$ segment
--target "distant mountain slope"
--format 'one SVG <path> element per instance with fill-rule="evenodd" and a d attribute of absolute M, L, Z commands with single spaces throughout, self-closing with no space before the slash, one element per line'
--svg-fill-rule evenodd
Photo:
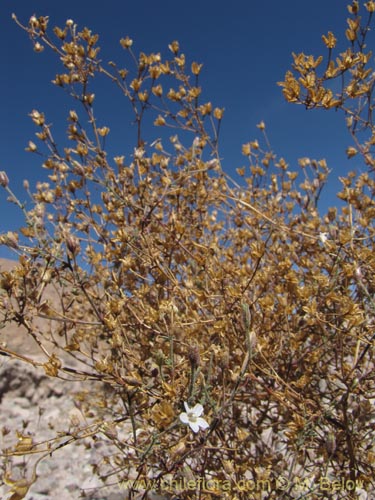
<path fill-rule="evenodd" d="M 5 270 L 6 271 L 12 269 L 16 264 L 17 266 L 17 261 L 15 260 L 0 258 L 0 272 Z"/>

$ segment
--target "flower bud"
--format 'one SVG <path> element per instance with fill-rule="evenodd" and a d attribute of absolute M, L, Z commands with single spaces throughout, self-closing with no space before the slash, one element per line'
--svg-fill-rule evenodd
<path fill-rule="evenodd" d="M 74 122 L 77 122 L 78 120 L 78 116 L 76 112 L 77 111 L 71 110 L 69 112 L 69 119 Z"/>
<path fill-rule="evenodd" d="M 121 46 L 125 49 L 128 49 L 132 46 L 133 42 L 134 41 L 127 36 L 126 38 L 122 38 L 120 41 Z"/>
<path fill-rule="evenodd" d="M 179 51 L 179 43 L 177 41 L 173 41 L 169 46 L 168 44 L 168 47 L 176 56 Z"/>
<path fill-rule="evenodd" d="M 80 248 L 79 242 L 78 239 L 70 235 L 69 234 L 66 238 L 66 245 L 68 250 L 73 256 L 77 254 L 79 252 Z"/>
<path fill-rule="evenodd" d="M 9 184 L 9 180 L 7 175 L 5 171 L 0 171 L 0 186 L 5 187 L 7 187 Z"/>
<path fill-rule="evenodd" d="M 11 248 L 18 249 L 18 236 L 16 233 L 9 231 L 8 231 L 5 236 L 5 244 Z"/>
<path fill-rule="evenodd" d="M 336 440 L 334 434 L 331 432 L 330 432 L 327 437 L 326 442 L 326 449 L 329 455 L 333 455 L 336 450 Z"/>
<path fill-rule="evenodd" d="M 26 149 L 26 151 L 32 152 L 36 152 L 37 151 L 37 147 L 35 143 L 31 141 L 29 141 L 28 146 Z"/>
<path fill-rule="evenodd" d="M 35 124 L 40 126 L 44 125 L 45 121 L 45 118 L 43 113 L 39 113 L 37 110 L 33 110 L 30 115 L 32 119 Z"/>
<path fill-rule="evenodd" d="M 44 50 L 44 46 L 38 42 L 37 41 L 34 45 L 34 51 L 39 53 L 43 51 Z"/>
<path fill-rule="evenodd" d="M 37 19 L 35 15 L 34 15 L 30 17 L 29 21 L 29 25 L 33 28 L 37 28 L 39 25 L 38 19 Z"/>
<path fill-rule="evenodd" d="M 255 350 L 257 346 L 257 336 L 255 332 L 255 331 L 252 330 L 249 335 L 249 347 L 252 353 Z"/>
<path fill-rule="evenodd" d="M 189 347 L 188 356 L 188 358 L 190 362 L 193 369 L 195 369 L 199 367 L 201 363 L 199 351 L 199 349 L 197 345 L 194 345 Z"/>

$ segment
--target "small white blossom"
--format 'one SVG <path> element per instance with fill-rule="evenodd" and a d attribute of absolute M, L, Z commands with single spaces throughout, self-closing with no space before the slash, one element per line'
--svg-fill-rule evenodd
<path fill-rule="evenodd" d="M 190 426 L 194 433 L 197 433 L 199 430 L 199 428 L 206 429 L 210 426 L 201 416 L 203 413 L 203 406 L 200 404 L 196 404 L 193 408 L 189 408 L 188 404 L 184 401 L 184 405 L 186 412 L 180 413 L 180 420 L 185 424 Z"/>
<path fill-rule="evenodd" d="M 328 233 L 326 232 L 322 232 L 319 234 L 319 238 L 324 245 L 328 239 Z"/>

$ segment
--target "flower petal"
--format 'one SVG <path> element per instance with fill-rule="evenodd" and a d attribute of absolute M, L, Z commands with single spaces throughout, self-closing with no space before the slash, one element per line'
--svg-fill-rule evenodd
<path fill-rule="evenodd" d="M 189 424 L 194 433 L 197 433 L 199 430 L 199 426 L 197 422 L 195 422 L 189 421 Z"/>
<path fill-rule="evenodd" d="M 185 411 L 188 413 L 191 411 L 189 407 L 187 402 L 184 402 Z"/>
<path fill-rule="evenodd" d="M 194 406 L 194 407 L 191 411 L 193 412 L 196 417 L 200 417 L 201 414 L 202 416 L 203 410 L 203 406 L 199 403 Z"/>
<path fill-rule="evenodd" d="M 203 418 L 199 417 L 197 420 L 197 422 L 198 426 L 202 428 L 202 429 L 206 429 L 210 426 L 209 425 Z"/>
<path fill-rule="evenodd" d="M 188 413 L 182 412 L 184 413 L 181 413 L 179 417 L 181 421 L 185 424 L 189 424 L 189 418 L 187 414 Z"/>

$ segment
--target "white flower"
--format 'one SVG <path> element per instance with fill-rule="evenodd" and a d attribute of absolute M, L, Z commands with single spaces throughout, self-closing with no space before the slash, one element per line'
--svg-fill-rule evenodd
<path fill-rule="evenodd" d="M 197 433 L 199 430 L 199 428 L 206 429 L 210 426 L 201 416 L 203 412 L 203 406 L 200 404 L 196 404 L 191 410 L 186 402 L 184 402 L 184 405 L 186 412 L 180 413 L 180 419 L 184 424 L 189 425 L 193 432 Z"/>
<path fill-rule="evenodd" d="M 322 232 L 319 234 L 319 238 L 324 245 L 328 239 L 328 235 L 329 236 L 327 232 Z"/>

